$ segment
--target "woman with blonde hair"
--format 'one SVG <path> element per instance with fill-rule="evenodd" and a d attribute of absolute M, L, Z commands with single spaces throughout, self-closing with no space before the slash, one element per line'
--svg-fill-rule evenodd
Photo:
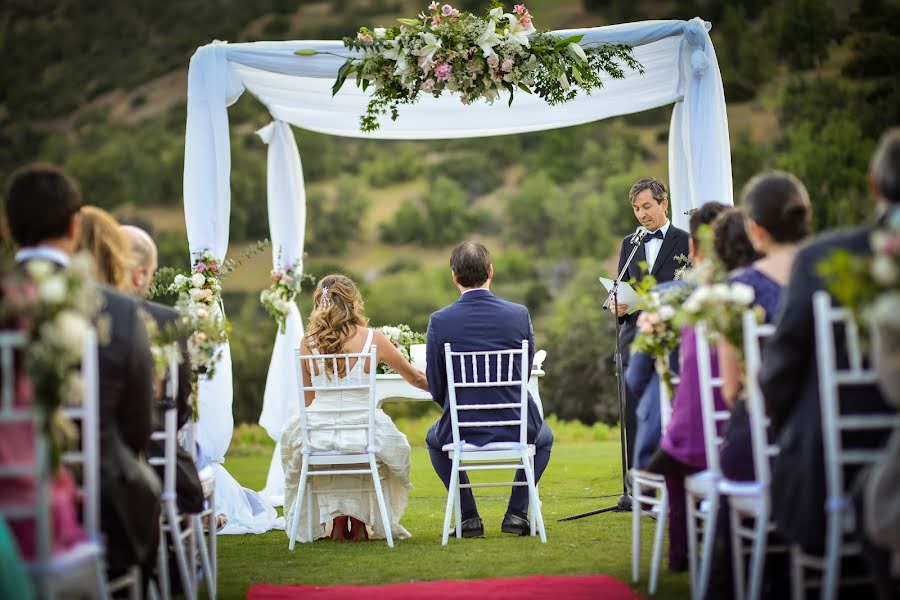
<path fill-rule="evenodd" d="M 80 211 L 81 225 L 77 250 L 89 253 L 95 260 L 98 280 L 104 284 L 121 291 L 130 292 L 130 284 L 128 277 L 130 271 L 131 249 L 130 242 L 120 229 L 117 221 L 111 214 L 95 206 L 83 206 Z"/>
<path fill-rule="evenodd" d="M 286 494 L 284 506 L 286 532 L 290 532 L 294 518 L 306 521 L 308 511 L 312 511 L 312 519 L 318 526 L 313 539 L 328 537 L 340 541 L 385 537 L 385 527 L 375 501 L 370 476 L 312 477 L 306 481 L 312 489 L 313 503 L 303 503 L 299 516 L 294 514 L 294 504 L 298 488 L 302 460 L 300 423 L 298 415 L 287 423 L 282 433 L 281 442 Z M 321 278 L 314 293 L 314 307 L 299 349 L 302 355 L 355 353 L 368 353 L 372 343 L 376 348 L 376 362 L 384 362 L 411 384 L 427 391 L 427 381 L 424 373 L 412 366 L 382 332 L 369 328 L 363 312 L 363 300 L 354 282 L 344 275 L 334 274 Z M 354 390 L 322 390 L 305 394 L 311 451 L 365 452 L 367 445 L 366 429 L 361 428 L 367 423 L 368 389 Z M 401 433 L 383 410 L 377 409 L 375 433 L 378 460 L 386 472 L 386 499 L 390 503 L 391 529 L 394 538 L 407 538 L 411 535 L 400 524 L 412 486 L 410 482 L 410 449 L 406 436 Z M 325 363 L 321 371 L 310 373 L 308 361 L 304 361 L 302 374 L 305 385 L 324 385 L 335 377 L 364 386 L 368 383 L 368 374 L 376 367 L 367 360 L 358 360 L 350 365 Z M 360 425 L 359 429 L 319 430 L 315 428 Z M 308 543 L 305 526 L 298 529 L 298 540 Z"/>

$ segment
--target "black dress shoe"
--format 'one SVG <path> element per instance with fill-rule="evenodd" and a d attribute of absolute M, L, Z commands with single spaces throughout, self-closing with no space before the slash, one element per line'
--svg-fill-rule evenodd
<path fill-rule="evenodd" d="M 501 527 L 502 532 L 521 536 L 530 535 L 531 530 L 529 521 L 517 515 L 507 513 L 504 517 Z"/>
<path fill-rule="evenodd" d="M 461 533 L 463 538 L 479 538 L 484 537 L 484 529 L 482 519 L 477 516 L 462 521 L 461 526 Z M 456 537 L 456 528 L 451 528 L 449 535 L 451 537 Z"/>

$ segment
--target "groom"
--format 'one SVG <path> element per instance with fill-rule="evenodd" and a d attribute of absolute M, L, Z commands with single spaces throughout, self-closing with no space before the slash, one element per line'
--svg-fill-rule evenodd
<path fill-rule="evenodd" d="M 452 277 L 461 294 L 458 301 L 432 314 L 427 330 L 426 372 L 429 388 L 434 400 L 443 408 L 443 415 L 429 430 L 426 439 L 434 469 L 448 489 L 450 481 L 452 462 L 443 446 L 453 441 L 447 394 L 447 377 L 444 350 L 444 344 L 449 342 L 454 351 L 484 351 L 520 348 L 524 338 L 529 342 L 529 366 L 534 353 L 534 337 L 530 316 L 526 307 L 500 299 L 489 291 L 493 271 L 489 251 L 481 243 L 466 241 L 454 248 L 450 261 Z M 536 445 L 534 463 L 536 482 L 540 479 L 549 461 L 553 437 L 529 394 L 529 409 L 527 417 L 528 442 Z M 528 517 L 528 488 L 524 486 L 513 487 L 506 514 L 501 525 L 501 532 L 522 535 L 530 533 Z M 471 489 L 463 487 L 460 491 L 462 537 L 483 537 L 484 528 Z M 495 441 L 512 441 L 518 439 L 517 429 L 493 428 L 466 428 L 466 442 L 479 446 Z M 519 393 L 511 388 L 460 389 L 456 394 L 487 403 L 519 402 Z M 526 482 L 524 471 L 517 470 L 515 481 Z M 460 484 L 468 483 L 466 472 L 460 471 Z M 488 410 L 486 419 L 495 418 Z"/>

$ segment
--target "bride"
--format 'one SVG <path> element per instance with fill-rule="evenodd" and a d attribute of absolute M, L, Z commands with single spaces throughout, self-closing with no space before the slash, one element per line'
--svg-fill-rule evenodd
<path fill-rule="evenodd" d="M 339 541 L 385 538 L 385 531 L 369 475 L 316 476 L 307 478 L 307 483 L 312 489 L 312 507 L 304 502 L 298 515 L 293 514 L 302 463 L 300 422 L 298 416 L 289 420 L 282 432 L 281 442 L 286 494 L 285 503 L 286 533 L 291 531 L 294 517 L 306 521 L 308 509 L 313 511 L 314 539 L 330 537 Z M 427 391 L 427 381 L 424 373 L 413 367 L 381 332 L 367 327 L 367 320 L 362 311 L 363 301 L 354 282 L 346 276 L 334 274 L 321 278 L 314 293 L 314 306 L 300 349 L 302 355 L 320 354 L 367 353 L 371 344 L 375 343 L 377 360 L 386 363 L 412 385 Z M 305 392 L 311 449 L 315 451 L 339 450 L 349 452 L 364 452 L 367 446 L 365 429 L 315 430 L 316 426 L 365 424 L 368 391 L 364 389 Z M 378 409 L 375 415 L 375 434 L 378 460 L 386 477 L 385 496 L 390 505 L 391 530 L 394 538 L 408 538 L 411 534 L 398 523 L 406 508 L 410 489 L 410 447 L 406 438 L 382 410 Z M 377 365 L 370 365 L 368 360 L 357 360 L 346 373 L 343 364 L 338 365 L 338 376 L 367 385 L 367 374 Z M 321 385 L 332 376 L 330 363 L 322 372 L 309 373 L 309 361 L 303 361 L 304 385 Z M 298 541 L 308 542 L 306 527 L 298 527 Z M 347 408 L 346 412 L 322 412 L 334 408 Z"/>

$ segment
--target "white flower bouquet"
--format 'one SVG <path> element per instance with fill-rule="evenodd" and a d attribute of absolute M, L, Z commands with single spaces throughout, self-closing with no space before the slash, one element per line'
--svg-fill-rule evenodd
<path fill-rule="evenodd" d="M 410 347 L 418 344 L 424 344 L 426 340 L 426 335 L 422 333 L 412 331 L 408 325 L 402 324 L 394 326 L 385 326 L 378 328 L 399 350 L 406 360 L 412 362 L 411 352 Z M 377 373 L 382 374 L 392 374 L 396 372 L 385 364 L 380 362 Z"/>
<path fill-rule="evenodd" d="M 366 112 L 361 118 L 361 131 L 370 132 L 379 129 L 379 117 L 390 110 L 392 119 L 397 120 L 399 105 L 415 103 L 422 92 L 438 97 L 445 91 L 457 93 L 464 105 L 482 99 L 492 104 L 505 90 L 511 104 L 516 90 L 537 95 L 552 105 L 574 99 L 578 88 L 586 93 L 602 87 L 601 73 L 616 79 L 624 78 L 624 67 L 643 73 L 643 68 L 633 56 L 631 47 L 623 44 L 582 44 L 583 36 L 562 37 L 536 31 L 530 14 L 524 4 L 515 5 L 512 12 L 504 12 L 502 4 L 497 3 L 482 17 L 433 1 L 416 19 L 399 19 L 401 27 L 361 28 L 355 38 L 344 38 L 344 46 L 358 53 L 348 58 L 339 70 L 332 92 L 337 93 L 350 75 L 355 73 L 357 86 L 364 91 L 371 86 L 373 90 Z M 317 54 L 316 50 L 297 50 L 297 54 L 307 56 Z"/>
<path fill-rule="evenodd" d="M 269 315 L 275 319 L 278 324 L 280 332 L 284 333 L 287 316 L 301 290 L 303 281 L 302 268 L 299 261 L 288 267 L 271 271 L 271 278 L 272 282 L 269 288 L 262 291 L 260 295 L 260 301 L 266 309 Z"/>
<path fill-rule="evenodd" d="M 683 324 L 706 323 L 708 336 L 711 343 L 716 342 L 720 336 L 734 348 L 739 357 L 743 357 L 743 328 L 742 321 L 744 312 L 752 308 L 756 314 L 758 323 L 765 319 L 764 311 L 760 305 L 754 305 L 755 293 L 751 286 L 737 282 L 732 283 L 716 283 L 698 286 L 682 305 Z"/>

